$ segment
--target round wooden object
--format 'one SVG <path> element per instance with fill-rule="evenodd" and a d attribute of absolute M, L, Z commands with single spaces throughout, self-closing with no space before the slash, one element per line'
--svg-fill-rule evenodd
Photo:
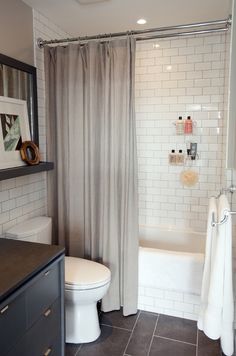
<path fill-rule="evenodd" d="M 24 141 L 20 149 L 20 152 L 22 160 L 26 162 L 29 165 L 35 165 L 39 164 L 40 160 L 40 155 L 39 150 L 37 146 L 34 142 L 30 141 Z"/>

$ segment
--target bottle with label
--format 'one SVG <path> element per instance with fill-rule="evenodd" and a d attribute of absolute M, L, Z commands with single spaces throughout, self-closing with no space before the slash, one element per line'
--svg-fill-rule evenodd
<path fill-rule="evenodd" d="M 174 165 L 176 164 L 176 160 L 177 156 L 174 149 L 173 149 L 169 155 L 169 164 Z"/>
<path fill-rule="evenodd" d="M 180 149 L 177 155 L 175 156 L 177 156 L 176 159 L 176 163 L 180 165 L 183 165 L 184 163 L 184 155 L 182 150 Z"/>
<path fill-rule="evenodd" d="M 187 120 L 185 120 L 184 127 L 184 133 L 187 134 L 192 134 L 193 132 L 193 123 L 190 115 L 189 117 L 188 115 Z"/>
<path fill-rule="evenodd" d="M 184 133 L 184 123 L 182 117 L 183 116 L 179 116 L 179 118 L 176 122 L 176 134 L 179 135 L 183 135 Z"/>

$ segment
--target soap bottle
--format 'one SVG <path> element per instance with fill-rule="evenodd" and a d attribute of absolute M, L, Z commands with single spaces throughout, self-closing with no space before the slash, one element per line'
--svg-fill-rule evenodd
<path fill-rule="evenodd" d="M 176 122 L 176 134 L 179 135 L 183 135 L 184 133 L 184 123 L 182 117 L 183 116 L 179 116 L 179 118 Z"/>
<path fill-rule="evenodd" d="M 174 165 L 178 162 L 176 162 L 177 156 L 174 149 L 172 149 L 170 154 L 169 155 L 169 164 Z"/>
<path fill-rule="evenodd" d="M 178 153 L 179 154 L 175 156 L 177 156 L 176 163 L 180 165 L 184 164 L 184 155 L 182 150 L 180 149 Z"/>
<path fill-rule="evenodd" d="M 189 117 L 188 115 L 187 120 L 185 120 L 184 127 L 184 133 L 187 134 L 192 134 L 193 130 L 193 123 L 190 115 Z"/>

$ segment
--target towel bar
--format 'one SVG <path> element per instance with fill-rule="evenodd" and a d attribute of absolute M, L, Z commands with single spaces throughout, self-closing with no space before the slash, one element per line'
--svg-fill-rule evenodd
<path fill-rule="evenodd" d="M 227 220 L 229 215 L 233 215 L 236 214 L 236 211 L 227 211 L 227 210 L 224 212 L 224 216 L 222 220 L 218 222 L 215 221 L 215 215 L 216 214 L 212 213 L 212 221 L 211 223 L 212 227 L 216 227 L 215 226 L 224 224 Z"/>
<path fill-rule="evenodd" d="M 236 190 L 236 186 L 232 184 L 232 185 L 227 188 L 222 188 L 220 191 L 220 192 L 217 196 L 213 196 L 217 199 L 224 193 L 229 193 L 233 194 Z"/>

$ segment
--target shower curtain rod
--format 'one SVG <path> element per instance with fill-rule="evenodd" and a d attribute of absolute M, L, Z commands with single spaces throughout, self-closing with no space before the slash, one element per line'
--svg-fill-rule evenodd
<path fill-rule="evenodd" d="M 174 37 L 185 36 L 189 36 L 199 34 L 219 32 L 223 32 L 228 30 L 231 24 L 232 15 L 230 15 L 227 19 L 196 23 L 180 25 L 165 27 L 155 28 L 143 30 L 138 30 L 105 34 L 69 38 L 49 40 L 43 40 L 42 38 L 38 38 L 37 43 L 40 49 L 46 45 L 82 41 L 80 42 L 86 42 L 92 40 L 108 40 L 111 38 L 115 38 L 124 37 L 128 35 L 134 36 L 138 40 L 144 40 L 162 38 Z M 191 29 L 196 27 L 196 30 L 179 32 L 165 33 L 166 32 L 177 30 Z M 143 34 L 145 36 L 138 37 Z M 203 27 L 205 29 L 199 29 Z"/>

